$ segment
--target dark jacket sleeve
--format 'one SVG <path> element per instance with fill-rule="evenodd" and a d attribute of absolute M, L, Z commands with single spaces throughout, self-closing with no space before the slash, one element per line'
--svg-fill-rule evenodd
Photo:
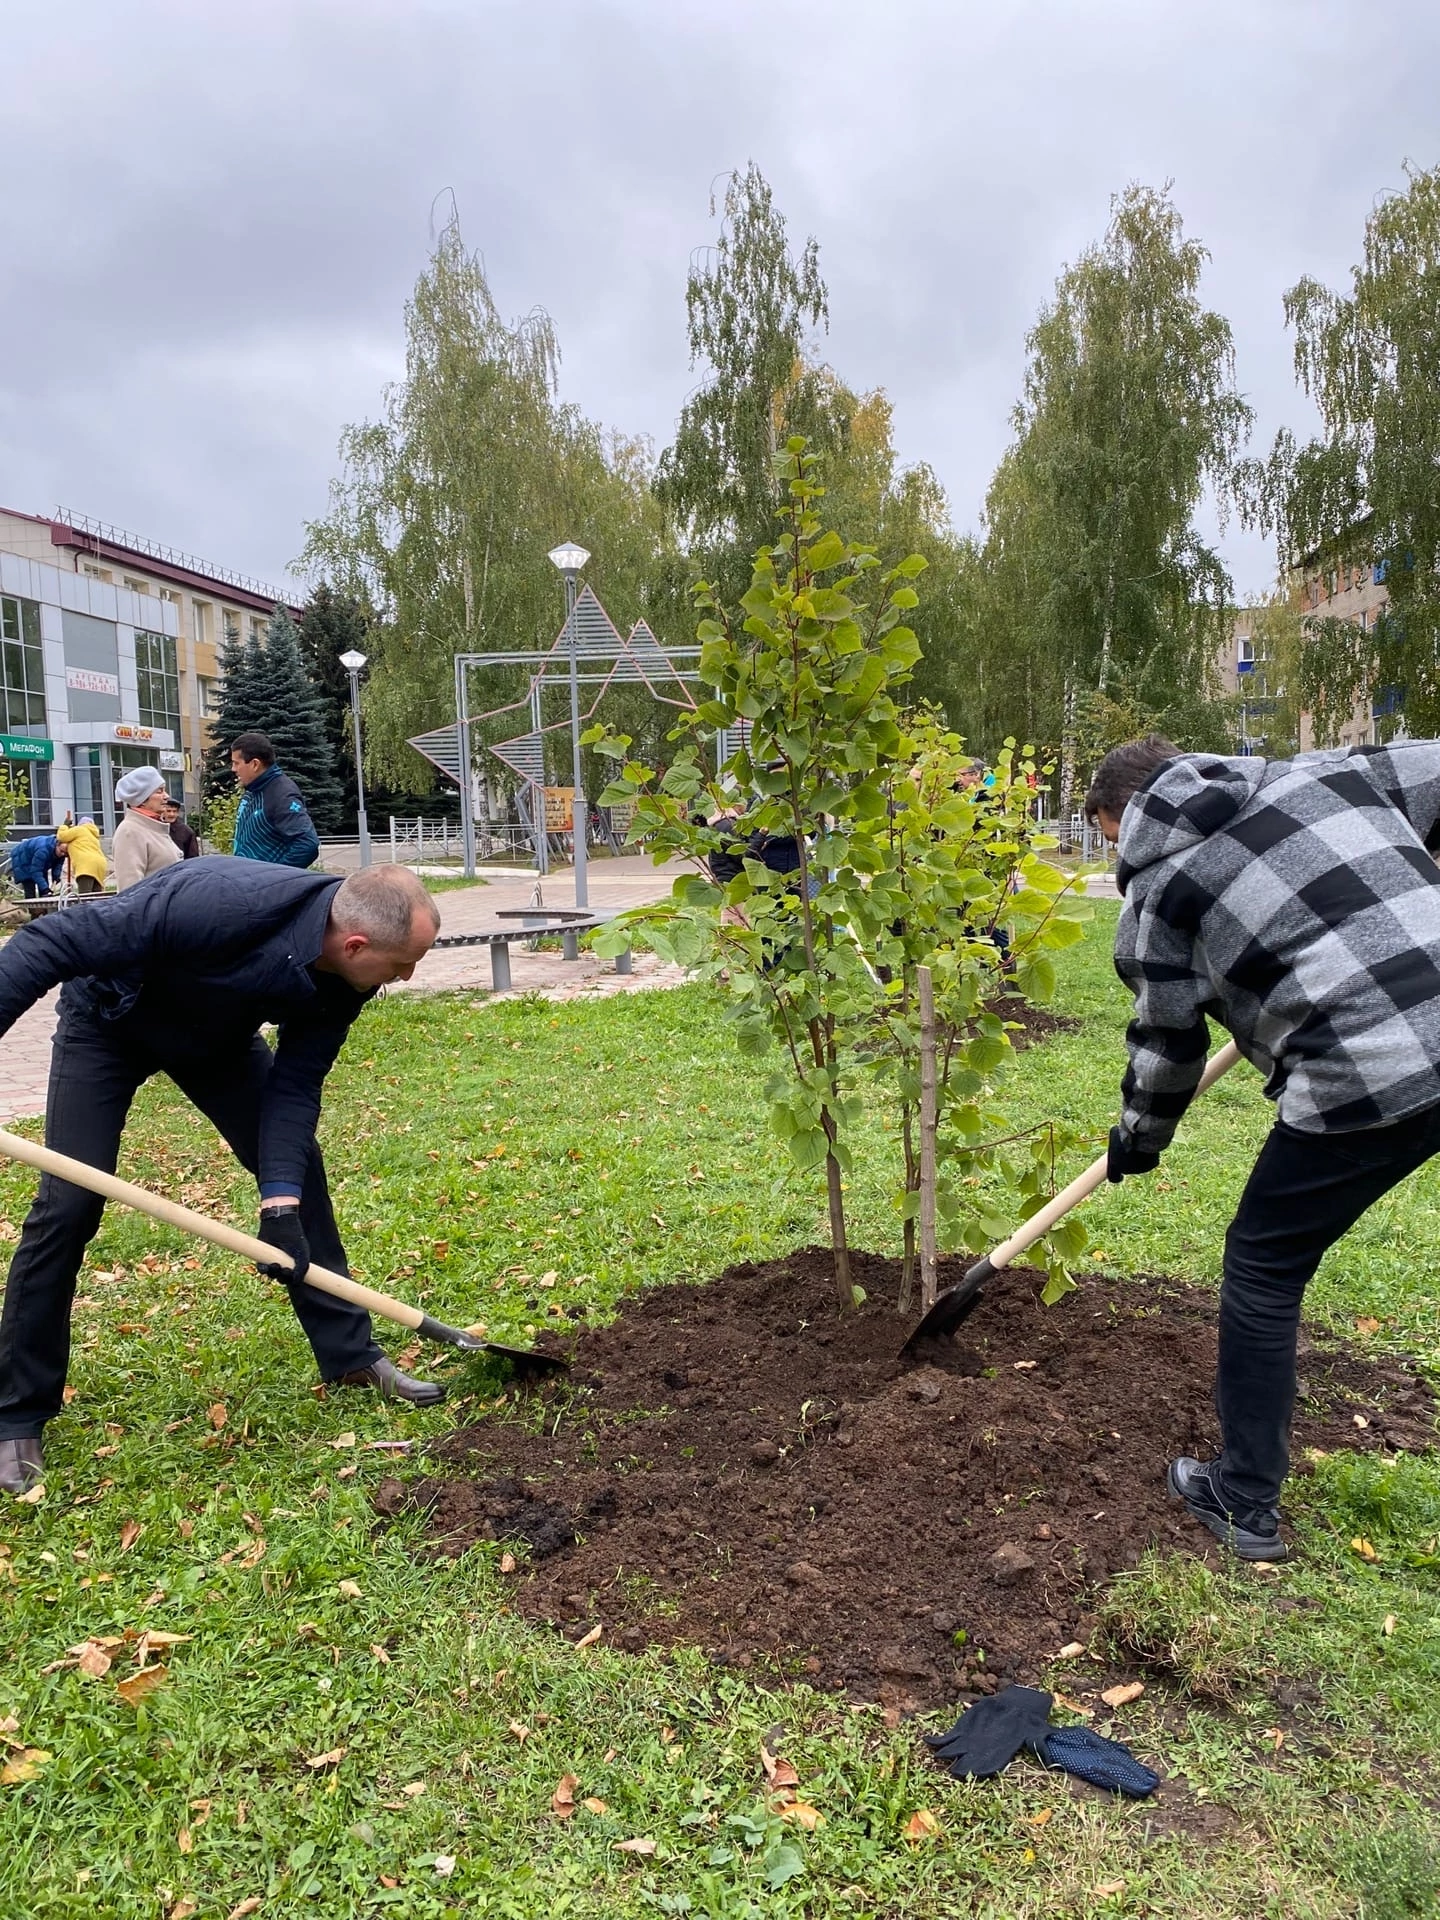
<path fill-rule="evenodd" d="M 166 948 L 166 896 L 141 887 L 81 909 L 51 914 L 16 931 L 0 952 L 0 1035 L 57 984 L 92 975 L 123 978 L 136 972 L 138 959 Z"/>
<path fill-rule="evenodd" d="M 1135 996 L 1135 1014 L 1125 1034 L 1130 1062 L 1122 1082 L 1121 1132 L 1127 1143 L 1158 1154 L 1167 1147 L 1203 1076 L 1210 1041 L 1205 1009 L 1214 992 L 1198 964 L 1192 937 L 1170 926 L 1159 913 L 1127 899 L 1117 928 L 1114 963 L 1116 971 Z"/>
<path fill-rule="evenodd" d="M 263 790 L 262 799 L 267 824 L 284 847 L 279 863 L 300 868 L 309 867 L 319 855 L 319 843 L 317 834 L 298 788 L 289 777 L 273 781 Z"/>
<path fill-rule="evenodd" d="M 261 1117 L 258 1178 L 261 1197 L 300 1193 L 320 1116 L 323 1083 L 348 1034 L 350 1020 L 338 1017 L 310 1019 L 301 1017 L 281 1024 L 274 1064 L 266 1085 Z"/>

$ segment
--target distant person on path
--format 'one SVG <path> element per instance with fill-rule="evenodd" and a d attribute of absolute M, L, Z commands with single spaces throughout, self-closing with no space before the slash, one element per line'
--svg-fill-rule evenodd
<path fill-rule="evenodd" d="M 113 838 L 112 851 L 117 891 L 122 892 L 179 861 L 182 856 L 169 831 L 167 816 L 170 802 L 160 773 L 154 766 L 142 766 L 126 772 L 116 784 L 115 800 L 125 811 Z"/>
<path fill-rule="evenodd" d="M 92 816 L 84 815 L 77 823 L 57 829 L 56 840 L 64 850 L 77 891 L 83 894 L 100 893 L 103 889 L 109 873 L 109 865 L 98 828 Z"/>
<path fill-rule="evenodd" d="M 236 857 L 299 868 L 309 867 L 319 855 L 318 837 L 298 787 L 277 766 L 274 746 L 265 734 L 254 731 L 241 734 L 232 745 L 229 762 L 243 792 L 235 824 L 233 852 Z"/>
<path fill-rule="evenodd" d="M 1318 751 L 1287 762 L 1188 754 L 1155 735 L 1115 749 L 1101 761 L 1085 801 L 1086 816 L 1118 849 L 1117 883 L 1125 901 L 1116 934 L 1115 968 L 1135 996 L 1120 1122 L 1110 1135 L 1109 1179 L 1152 1171 L 1196 1090 L 1209 1048 L 1208 1019 L 1219 1021 L 1262 1074 L 1278 1112 L 1225 1238 L 1216 1398 L 1223 1438 L 1219 1459 L 1171 1461 L 1168 1485 L 1194 1515 L 1244 1560 L 1285 1559 L 1277 1506 L 1288 1468 L 1301 1298 L 1322 1257 L 1379 1198 L 1440 1151 L 1440 753 L 1440 741 L 1401 741 L 1386 747 Z"/>
<path fill-rule="evenodd" d="M 165 818 L 170 836 L 180 850 L 182 858 L 189 859 L 200 857 L 202 850 L 199 837 L 188 823 L 178 802 L 171 798 L 167 802 Z"/>
<path fill-rule="evenodd" d="M 10 869 L 12 878 L 19 884 L 26 899 L 48 897 L 52 884 L 59 885 L 63 878 L 65 857 L 55 833 L 31 836 L 13 844 L 10 849 Z"/>
<path fill-rule="evenodd" d="M 46 1108 L 46 1145 L 109 1172 L 116 1166 L 124 1123 L 138 1087 L 163 1071 L 215 1127 L 259 1185 L 259 1237 L 289 1256 L 302 1272 L 313 1263 L 348 1273 L 315 1134 L 325 1078 L 363 1006 L 386 983 L 409 978 L 439 931 L 439 910 L 414 874 L 394 866 L 376 866 L 344 879 L 218 857 L 180 861 L 115 899 L 44 918 L 16 931 L 0 953 L 0 1035 L 56 984 L 62 984 Z M 99 1228 L 104 1202 L 90 1191 L 44 1175 L 11 1260 L 0 1323 L 0 1489 L 19 1494 L 41 1476 L 41 1431 L 62 1410 L 75 1282 L 87 1245 Z M 264 1270 L 284 1280 L 325 1382 L 376 1389 L 385 1397 L 428 1406 L 444 1398 L 442 1387 L 401 1374 L 375 1343 L 367 1312 L 297 1281 L 278 1265 Z M 266 1022 L 279 1029 L 274 1052 L 259 1033 Z"/>

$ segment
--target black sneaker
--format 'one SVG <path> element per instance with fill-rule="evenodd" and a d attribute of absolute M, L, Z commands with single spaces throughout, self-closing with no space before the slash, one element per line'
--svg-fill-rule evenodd
<path fill-rule="evenodd" d="M 1276 1509 L 1253 1510 L 1240 1514 L 1233 1512 L 1212 1481 L 1213 1464 L 1183 1456 L 1171 1462 L 1166 1473 L 1170 1491 L 1185 1502 L 1186 1509 L 1238 1557 L 1246 1561 L 1271 1562 L 1287 1559 L 1289 1550 L 1279 1534 L 1279 1515 Z"/>

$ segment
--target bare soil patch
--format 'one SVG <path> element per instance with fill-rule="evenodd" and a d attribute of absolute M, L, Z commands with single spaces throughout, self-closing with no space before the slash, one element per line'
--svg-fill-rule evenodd
<path fill-rule="evenodd" d="M 379 1489 L 381 1513 L 423 1507 L 433 1548 L 453 1553 L 482 1538 L 513 1543 L 515 1607 L 576 1637 L 599 1624 L 611 1645 L 699 1644 L 716 1662 L 788 1676 L 900 1708 L 928 1707 L 1036 1675 L 1067 1641 L 1087 1638 L 1095 1588 L 1153 1545 L 1210 1553 L 1214 1543 L 1164 1491 L 1164 1464 L 1176 1453 L 1214 1451 L 1215 1296 L 1171 1282 L 1088 1278 L 1056 1309 L 1041 1305 L 1040 1276 L 1026 1269 L 1001 1275 L 961 1332 L 913 1365 L 899 1362 L 898 1261 L 859 1254 L 855 1273 L 869 1300 L 842 1324 L 834 1306 L 829 1252 L 814 1247 L 765 1265 L 739 1265 L 706 1286 L 672 1285 L 637 1298 L 611 1326 L 578 1333 L 570 1379 L 508 1404 L 441 1443 L 428 1477 Z M 1409 1448 L 1435 1444 L 1431 1391 L 1401 1362 L 1305 1342 L 1295 1447 Z M 942 1285 L 960 1278 L 964 1261 L 943 1262 Z"/>

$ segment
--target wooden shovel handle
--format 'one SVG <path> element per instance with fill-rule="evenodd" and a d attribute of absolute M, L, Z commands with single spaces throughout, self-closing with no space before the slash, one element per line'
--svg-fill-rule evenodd
<path fill-rule="evenodd" d="M 1030 1247 L 1055 1225 L 1073 1208 L 1106 1180 L 1108 1169 L 1108 1150 L 1098 1160 L 1078 1176 L 1046 1205 L 1028 1219 L 1018 1231 L 986 1256 L 986 1265 L 995 1272 L 1008 1265 L 1013 1258 Z M 1204 1092 L 1236 1064 L 1241 1055 L 1232 1040 L 1215 1053 L 1208 1062 L 1196 1091 L 1197 1095 Z"/>
<path fill-rule="evenodd" d="M 251 1261 L 285 1265 L 287 1255 L 253 1236 L 45 1146 L 0 1129 L 0 1153 L 197 1236 Z M 431 1323 L 423 1311 L 318 1265 L 311 1265 L 304 1276 L 307 1284 L 415 1331 Z"/>

